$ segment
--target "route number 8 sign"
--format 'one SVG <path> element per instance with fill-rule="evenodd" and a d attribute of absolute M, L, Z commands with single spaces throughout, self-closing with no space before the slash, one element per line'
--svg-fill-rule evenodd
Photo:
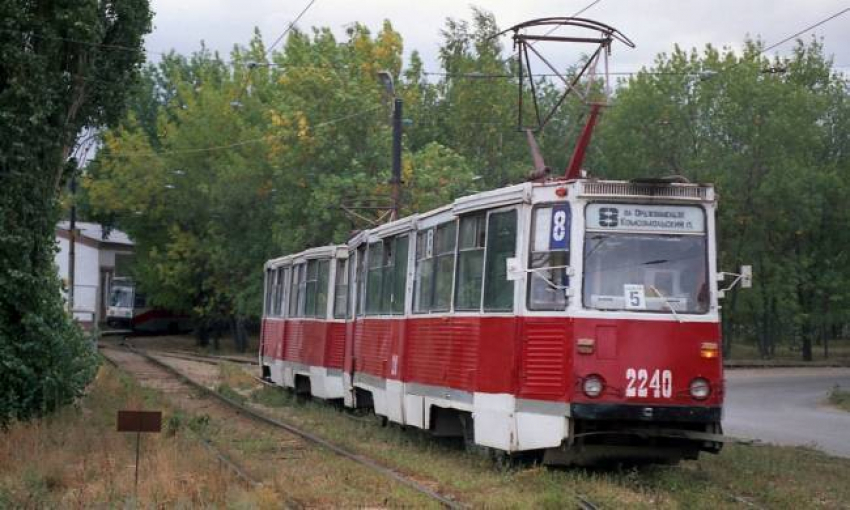
<path fill-rule="evenodd" d="M 570 211 L 568 204 L 561 204 L 553 207 L 551 219 L 550 229 L 549 250 L 565 250 L 569 248 Z"/>

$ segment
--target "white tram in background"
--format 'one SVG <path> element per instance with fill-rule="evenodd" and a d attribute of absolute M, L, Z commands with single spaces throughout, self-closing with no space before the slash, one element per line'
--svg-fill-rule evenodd
<path fill-rule="evenodd" d="M 576 464 L 632 459 L 667 462 L 720 450 L 723 382 L 715 224 L 716 197 L 712 186 L 682 182 L 632 182 L 579 179 L 520 184 L 461 198 L 449 205 L 361 232 L 344 245 L 316 248 L 269 261 L 265 266 L 266 286 L 260 357 L 263 376 L 274 383 L 325 399 L 341 399 L 347 407 L 370 408 L 388 420 L 446 436 L 463 436 L 468 443 L 506 452 L 542 452 L 547 463 Z"/>

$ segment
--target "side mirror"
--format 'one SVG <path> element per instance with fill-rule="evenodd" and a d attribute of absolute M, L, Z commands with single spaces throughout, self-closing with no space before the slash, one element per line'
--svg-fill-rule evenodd
<path fill-rule="evenodd" d="M 743 265 L 740 267 L 741 283 L 741 288 L 752 288 L 752 276 L 753 278 L 752 269 L 752 265 Z"/>
<path fill-rule="evenodd" d="M 519 258 L 515 257 L 511 257 L 506 259 L 506 270 L 507 280 L 511 281 L 515 281 L 520 279 L 524 273 L 524 272 L 521 266 Z"/>

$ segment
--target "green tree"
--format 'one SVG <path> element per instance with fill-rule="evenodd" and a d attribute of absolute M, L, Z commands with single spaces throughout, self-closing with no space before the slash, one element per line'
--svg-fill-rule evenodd
<path fill-rule="evenodd" d="M 751 42 L 741 55 L 709 46 L 701 53 L 676 48 L 671 55 L 660 55 L 652 69 L 638 74 L 623 86 L 601 127 L 601 156 L 596 161 L 605 176 L 626 178 L 675 174 L 717 185 L 722 204 L 718 214 L 721 268 L 732 269 L 743 263 L 753 263 L 757 280 L 754 290 L 730 295 L 724 305 L 726 349 L 734 337 L 743 335 L 756 342 L 763 357 L 772 356 L 777 340 L 799 345 L 804 359 L 812 359 L 812 343 L 827 338 L 838 324 L 846 324 L 846 281 L 850 278 L 844 247 L 849 240 L 844 226 L 850 218 L 839 197 L 849 192 L 847 182 L 847 93 L 842 79 L 834 74 L 819 42 L 799 43 L 791 57 L 771 60 L 762 55 L 760 43 Z"/>
<path fill-rule="evenodd" d="M 121 117 L 126 88 L 132 83 L 143 58 L 142 37 L 150 28 L 150 13 L 147 0 L 132 0 L 125 2 L 82 2 L 61 4 L 6 1 L 0 8 L 0 159 L 0 268 L 0 425 L 46 413 L 78 396 L 93 374 L 94 356 L 89 345 L 64 310 L 53 260 L 59 193 L 74 168 L 66 163 L 81 130 L 111 124 Z"/>

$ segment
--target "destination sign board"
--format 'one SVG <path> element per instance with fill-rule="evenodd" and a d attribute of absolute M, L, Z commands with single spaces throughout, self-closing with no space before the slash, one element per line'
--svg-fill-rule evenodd
<path fill-rule="evenodd" d="M 649 232 L 686 233 L 700 233 L 705 232 L 705 214 L 701 208 L 694 206 L 653 205 L 631 204 L 614 204 L 594 203 L 587 206 L 585 213 L 586 227 L 590 230 L 602 230 L 628 232 L 634 231 Z"/>

